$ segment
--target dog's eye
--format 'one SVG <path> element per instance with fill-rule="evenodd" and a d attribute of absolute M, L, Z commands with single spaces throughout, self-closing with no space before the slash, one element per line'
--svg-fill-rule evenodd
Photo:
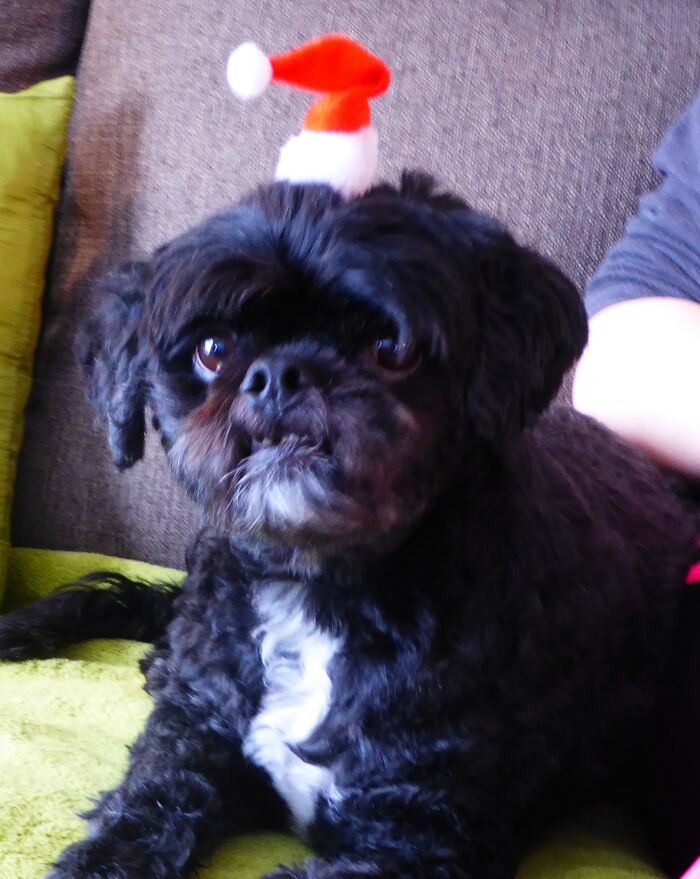
<path fill-rule="evenodd" d="M 398 342 L 390 338 L 383 338 L 373 342 L 369 352 L 373 360 L 382 370 L 403 376 L 415 370 L 420 362 L 420 353 L 412 346 Z"/>
<path fill-rule="evenodd" d="M 230 334 L 212 334 L 202 339 L 196 346 L 193 358 L 195 369 L 201 378 L 206 381 L 212 381 L 219 373 L 224 365 L 231 357 L 234 351 L 233 340 Z"/>

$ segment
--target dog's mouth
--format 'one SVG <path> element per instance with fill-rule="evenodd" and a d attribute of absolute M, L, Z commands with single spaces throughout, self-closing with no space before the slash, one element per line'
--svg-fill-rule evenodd
<path fill-rule="evenodd" d="M 278 430 L 250 436 L 244 443 L 242 450 L 244 458 L 259 454 L 292 456 L 307 454 L 321 454 L 326 455 L 330 454 L 330 444 L 327 438 L 318 438 L 306 433 L 288 432 Z"/>
<path fill-rule="evenodd" d="M 267 430 L 239 436 L 238 449 L 240 456 L 234 467 L 225 474 L 220 501 L 224 508 L 224 514 L 233 524 L 237 532 L 262 535 L 290 545 L 302 539 L 306 543 L 315 535 L 328 535 L 330 527 L 341 533 L 347 531 L 349 514 L 346 509 L 350 501 L 338 489 L 338 476 L 329 441 L 309 433 L 295 432 L 285 425 L 283 430 Z M 357 516 L 353 506 L 352 517 Z"/>

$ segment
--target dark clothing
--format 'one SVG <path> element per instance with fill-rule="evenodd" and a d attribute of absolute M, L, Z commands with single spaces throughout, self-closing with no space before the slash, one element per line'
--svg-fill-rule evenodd
<path fill-rule="evenodd" d="M 630 219 L 624 236 L 609 252 L 589 284 L 586 293 L 586 306 L 589 317 L 606 306 L 625 300 L 651 296 L 683 298 L 700 302 L 700 94 L 669 129 L 654 157 L 653 164 L 663 178 L 658 188 L 642 197 L 637 215 Z"/>

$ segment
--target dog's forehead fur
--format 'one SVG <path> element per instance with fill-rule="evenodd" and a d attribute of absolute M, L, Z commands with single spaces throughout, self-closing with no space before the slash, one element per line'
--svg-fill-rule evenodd
<path fill-rule="evenodd" d="M 404 341 L 415 341 L 437 359 L 445 359 L 457 339 L 462 347 L 469 341 L 473 304 L 464 291 L 475 252 L 492 242 L 501 229 L 457 200 L 437 195 L 406 182 L 398 189 L 380 186 L 363 197 L 346 202 L 326 186 L 294 187 L 280 183 L 264 187 L 247 200 L 219 214 L 162 248 L 153 260 L 149 299 L 149 332 L 157 350 L 164 351 L 175 342 L 179 333 L 194 321 L 206 318 L 229 321 L 268 298 L 270 321 L 294 314 L 304 326 L 309 326 L 308 314 L 344 309 L 381 320 Z"/>

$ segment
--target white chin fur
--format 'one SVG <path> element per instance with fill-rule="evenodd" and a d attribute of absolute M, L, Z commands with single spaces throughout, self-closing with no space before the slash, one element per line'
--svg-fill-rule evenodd
<path fill-rule="evenodd" d="M 347 198 L 360 195 L 369 189 L 375 177 L 378 161 L 378 138 L 376 129 L 368 126 L 356 132 L 334 132 L 304 131 L 293 137 L 282 147 L 275 175 L 276 179 L 297 183 L 326 183 Z"/>
<path fill-rule="evenodd" d="M 270 527 L 276 530 L 296 530 L 313 526 L 318 523 L 317 499 L 324 494 L 323 488 L 314 475 L 309 472 L 302 477 L 297 473 L 286 478 L 281 476 L 272 465 L 267 473 L 256 468 L 242 477 L 236 489 L 234 507 L 244 526 L 254 530 L 260 527 Z"/>

